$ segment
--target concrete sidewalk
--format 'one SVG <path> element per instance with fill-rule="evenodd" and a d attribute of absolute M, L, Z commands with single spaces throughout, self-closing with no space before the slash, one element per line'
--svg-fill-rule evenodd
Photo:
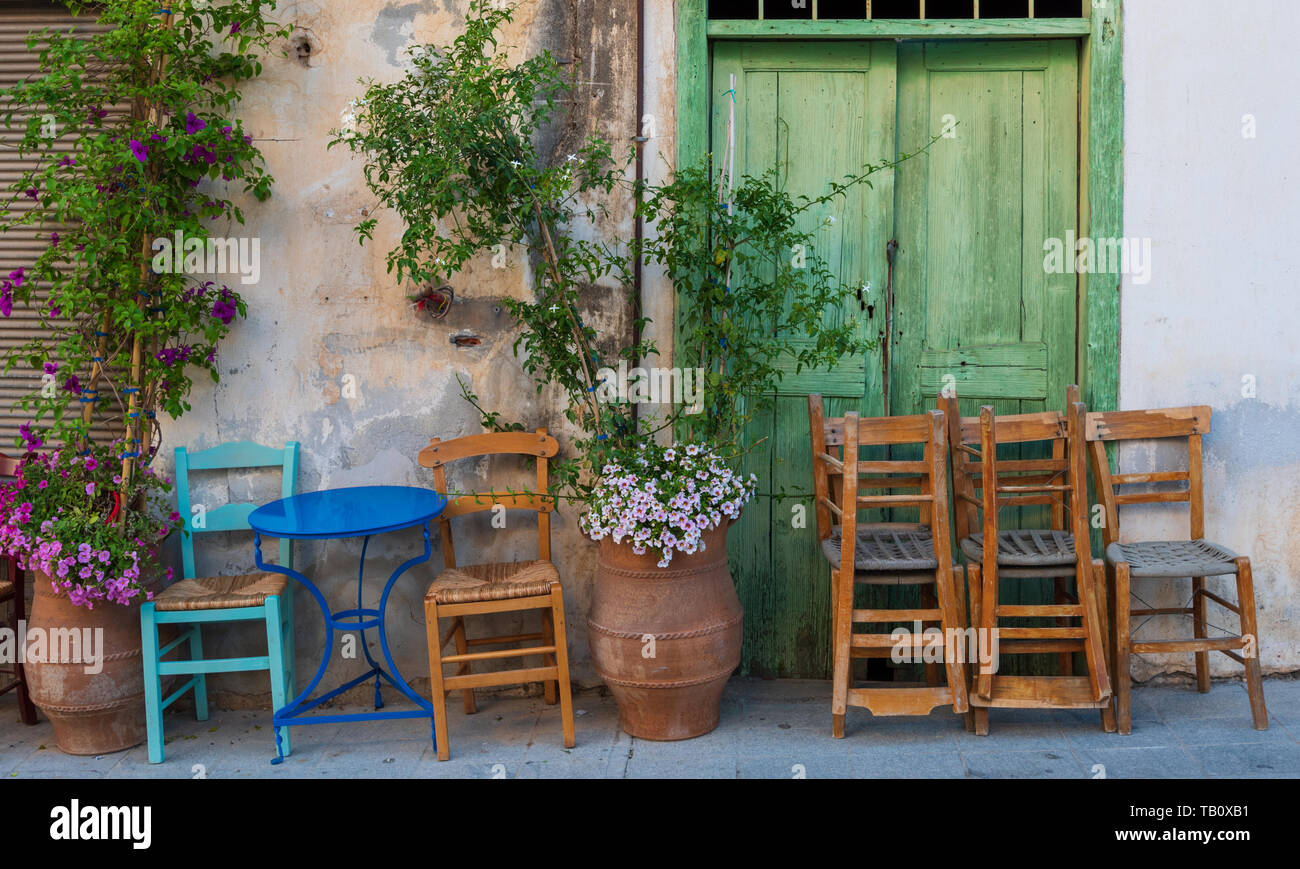
<path fill-rule="evenodd" d="M 615 701 L 592 691 L 575 696 L 577 747 L 562 748 L 559 710 L 531 697 L 481 695 L 478 715 L 465 716 L 456 697 L 449 711 L 452 760 L 439 764 L 431 747 L 428 722 L 407 720 L 293 728 L 293 755 L 280 767 L 269 764 L 275 748 L 266 711 L 214 712 L 207 723 L 183 714 L 167 715 L 167 762 L 150 766 L 144 747 L 101 757 L 70 757 L 56 750 L 50 725 L 21 726 L 13 694 L 0 697 L 0 778 L 349 778 L 353 777 L 490 778 L 1046 778 L 1221 777 L 1300 778 L 1300 680 L 1275 678 L 1264 681 L 1271 726 L 1265 733 L 1252 729 L 1245 689 L 1239 682 L 1217 682 L 1207 696 L 1185 685 L 1136 686 L 1131 736 L 1103 733 L 1097 712 L 992 710 L 990 737 L 969 735 L 951 711 L 937 710 L 926 718 L 874 718 L 864 710 L 849 710 L 847 738 L 831 738 L 829 682 L 734 679 L 727 691 L 720 728 L 702 739 L 660 744 L 630 737 L 620 731 Z"/>

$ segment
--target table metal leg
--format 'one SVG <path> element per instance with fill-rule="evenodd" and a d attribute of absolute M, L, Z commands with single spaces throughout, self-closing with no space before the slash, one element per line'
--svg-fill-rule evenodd
<path fill-rule="evenodd" d="M 393 572 L 385 585 L 378 609 L 365 609 L 362 598 L 365 560 L 370 537 L 364 539 L 358 578 L 358 604 L 356 609 L 334 613 L 317 587 L 300 572 L 280 565 L 265 563 L 262 558 L 260 535 L 255 535 L 255 562 L 260 570 L 290 576 L 309 591 L 322 613 L 328 632 L 320 665 L 310 683 L 281 709 L 273 711 L 273 729 L 275 734 L 277 755 L 272 764 L 283 763 L 281 727 L 297 725 L 403 718 L 430 718 L 432 728 L 433 709 L 431 704 L 411 688 L 398 671 L 388 644 L 385 613 L 390 594 L 398 578 L 410 568 L 428 560 L 431 555 L 430 531 L 427 524 L 422 528 L 424 551 L 401 565 Z M 418 710 L 388 712 L 306 716 L 307 712 L 371 679 L 375 678 L 375 710 L 383 709 L 381 683 L 386 680 L 419 706 Z M 364 655 L 370 668 L 366 673 L 308 702 L 309 698 L 321 682 L 328 667 L 336 632 L 359 631 Z M 377 628 L 386 669 L 369 652 L 366 640 L 366 630 Z M 436 749 L 436 729 L 432 737 Z"/>

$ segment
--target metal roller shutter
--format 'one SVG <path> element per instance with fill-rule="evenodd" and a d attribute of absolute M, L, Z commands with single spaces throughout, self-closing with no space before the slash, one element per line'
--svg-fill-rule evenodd
<path fill-rule="evenodd" d="M 4 2 L 0 1 L 0 91 L 39 73 L 37 54 L 28 50 L 26 42 L 31 32 L 58 28 L 88 34 L 104 30 L 86 15 L 75 19 L 62 5 L 46 2 Z M 30 419 L 30 414 L 14 406 L 16 401 L 41 388 L 42 372 L 21 362 L 7 373 L 0 362 L 0 452 L 12 452 L 19 426 Z M 20 267 L 28 267 L 46 247 L 50 231 L 65 231 L 64 225 L 50 223 L 35 227 L 23 227 L 0 234 L 0 276 Z M 17 151 L 29 114 L 17 114 L 10 127 L 0 127 L 0 191 L 4 191 L 40 160 L 36 155 L 19 156 Z M 39 317 L 21 304 L 15 306 L 10 318 L 0 317 L 0 359 L 11 349 L 39 335 Z M 12 204 L 0 217 L 6 223 L 32 206 L 24 200 Z M 96 424 L 95 440 L 120 435 L 121 425 Z M 71 142 L 55 140 L 50 149 L 51 154 L 72 153 Z M 47 298 L 48 284 L 38 284 L 33 302 L 44 303 Z M 109 114 L 126 111 L 126 107 L 116 107 Z M 79 372 L 84 382 L 89 372 Z"/>

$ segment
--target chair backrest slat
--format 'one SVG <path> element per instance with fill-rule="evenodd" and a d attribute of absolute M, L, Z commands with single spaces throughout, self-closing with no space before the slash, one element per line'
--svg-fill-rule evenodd
<path fill-rule="evenodd" d="M 183 574 L 186 578 L 194 578 L 196 574 L 194 546 L 194 534 L 204 532 L 249 530 L 248 517 L 258 504 L 235 502 L 196 512 L 192 503 L 190 473 L 194 471 L 237 470 L 281 467 L 281 498 L 296 495 L 300 444 L 291 440 L 282 447 L 270 447 L 246 441 L 229 443 L 192 453 L 185 447 L 178 447 L 174 452 L 178 511 L 184 524 L 184 533 L 181 539 Z M 280 565 L 292 568 L 292 539 L 280 540 Z M 196 527 L 194 522 L 202 515 L 202 524 Z"/>
<path fill-rule="evenodd" d="M 548 561 L 551 557 L 550 516 L 554 509 L 554 498 L 548 494 L 549 482 L 549 459 L 558 454 L 559 442 L 542 427 L 533 432 L 493 432 L 467 436 L 445 441 L 436 437 L 417 455 L 420 465 L 432 469 L 436 490 L 447 495 L 446 464 L 464 458 L 503 455 L 527 455 L 537 458 L 536 492 L 475 492 L 451 498 L 439 519 L 445 568 L 457 567 L 450 520 L 455 517 L 488 510 L 501 506 L 507 509 L 524 509 L 536 512 L 538 517 L 538 558 Z"/>
<path fill-rule="evenodd" d="M 821 395 L 809 395 L 809 421 L 814 474 L 814 495 L 820 541 L 831 537 L 833 513 L 842 529 L 841 570 L 853 571 L 855 531 L 859 509 L 919 508 L 921 522 L 932 528 L 935 551 L 941 562 L 941 569 L 950 570 L 950 534 L 948 524 L 948 501 L 946 425 L 942 411 L 902 417 L 860 419 L 854 412 L 842 418 L 825 418 Z M 899 447 L 920 444 L 923 458 L 859 460 L 858 451 L 862 447 Z M 883 491 L 887 494 L 860 495 L 864 491 Z M 888 494 L 897 489 L 911 490 L 905 494 Z"/>
<path fill-rule="evenodd" d="M 1087 440 L 1094 441 L 1140 440 L 1170 438 L 1209 434 L 1212 411 L 1209 406 L 1190 406 L 1151 410 L 1098 412 L 1089 413 L 1087 423 Z"/>
<path fill-rule="evenodd" d="M 1097 412 L 1088 414 L 1086 429 L 1092 467 L 1103 509 L 1103 536 L 1107 544 L 1120 540 L 1119 508 L 1126 505 L 1185 503 L 1189 504 L 1189 529 L 1192 540 L 1204 538 L 1204 494 L 1203 490 L 1202 437 L 1210 432 L 1212 409 L 1206 405 L 1185 407 L 1129 411 Z M 1185 440 L 1187 444 L 1188 470 L 1159 470 L 1120 474 L 1112 473 L 1105 444 L 1121 442 L 1148 442 L 1175 439 Z M 1122 487 L 1186 482 L 1186 488 L 1139 491 L 1122 491 Z"/>
<path fill-rule="evenodd" d="M 955 505 L 955 527 L 958 540 L 981 531 L 980 511 L 986 508 L 1045 506 L 1051 508 L 1051 527 L 1066 531 L 1070 504 L 1081 510 L 1086 508 L 1086 500 L 1079 506 L 1072 481 L 1074 457 L 1070 455 L 1070 411 L 1079 400 L 1078 386 L 1067 388 L 1067 413 L 1053 411 L 999 416 L 988 408 L 992 430 L 992 451 L 983 444 L 984 413 L 977 417 L 961 417 L 957 395 L 951 389 L 938 395 L 937 405 L 948 419 Z M 1052 458 L 996 460 L 996 446 L 1004 444 L 1036 443 L 1050 443 Z M 993 494 L 1006 496 L 988 499 L 983 487 L 989 479 L 999 481 Z M 994 459 L 991 472 L 986 474 L 984 459 L 991 454 Z M 1078 450 L 1080 459 L 1084 449 L 1081 436 Z"/>

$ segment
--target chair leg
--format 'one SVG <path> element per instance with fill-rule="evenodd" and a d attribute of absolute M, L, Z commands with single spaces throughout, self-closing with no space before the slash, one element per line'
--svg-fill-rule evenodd
<path fill-rule="evenodd" d="M 970 563 L 964 566 L 966 580 L 971 602 L 971 624 L 976 630 L 976 645 L 977 653 L 992 649 L 991 637 L 985 630 L 983 617 L 984 591 L 980 564 Z M 989 708 L 972 705 L 966 715 L 965 729 L 980 736 L 987 736 L 989 732 Z M 978 678 L 986 663 L 977 655 L 968 668 L 969 689 L 971 693 L 976 693 L 978 686 Z M 987 665 L 991 666 L 995 662 L 989 661 Z"/>
<path fill-rule="evenodd" d="M 1064 605 L 1069 603 L 1069 596 L 1065 578 L 1057 576 L 1054 580 L 1054 599 L 1056 605 Z M 1074 675 L 1074 654 L 1070 652 L 1060 652 L 1058 656 L 1058 674 L 1065 676 Z M 1061 617 L 1056 620 L 1057 627 L 1069 628 L 1069 617 Z"/>
<path fill-rule="evenodd" d="M 282 647 L 284 655 L 286 695 L 290 702 L 297 696 L 295 645 L 293 592 L 295 586 L 290 582 L 286 588 L 284 594 L 280 596 L 281 608 L 281 616 L 283 624 L 282 635 Z"/>
<path fill-rule="evenodd" d="M 1114 692 L 1108 672 L 1105 632 L 1099 620 L 1099 615 L 1104 608 L 1098 603 L 1099 590 L 1095 582 L 1095 565 L 1088 558 L 1077 576 L 1079 599 L 1083 615 L 1082 621 L 1085 631 L 1085 656 L 1095 700 L 1100 701 L 1112 696 Z"/>
<path fill-rule="evenodd" d="M 542 624 L 542 645 L 555 645 L 555 633 L 552 612 L 545 609 L 540 611 Z M 553 680 L 543 681 L 544 695 L 546 705 L 553 705 L 558 701 L 557 692 L 557 682 Z M 549 666 L 557 666 L 556 656 L 551 654 L 543 656 L 544 663 Z"/>
<path fill-rule="evenodd" d="M 1131 630 L 1130 566 L 1124 562 L 1115 564 L 1115 642 L 1115 668 L 1114 676 L 1116 716 L 1118 732 L 1122 734 L 1131 734 L 1131 695 L 1130 654 Z"/>
<path fill-rule="evenodd" d="M 18 700 L 21 722 L 29 726 L 38 724 L 37 712 L 29 694 L 24 665 L 15 662 L 15 675 L 18 681 L 16 692 Z M 23 580 L 23 572 L 18 569 L 15 561 L 10 560 L 10 575 L 14 590 L 14 599 L 11 607 L 12 627 L 15 637 L 17 636 L 19 623 L 25 620 L 25 590 Z"/>
<path fill-rule="evenodd" d="M 1263 691 L 1260 662 L 1260 647 L 1253 587 L 1253 577 L 1249 557 L 1238 557 L 1235 562 L 1238 568 L 1238 601 L 1242 633 L 1251 643 L 1253 647 L 1242 650 L 1251 653 L 1248 657 L 1244 653 L 1247 686 L 1254 728 L 1261 731 L 1268 729 L 1268 718 Z"/>
<path fill-rule="evenodd" d="M 941 669 L 940 664 L 933 662 L 926 662 L 924 667 L 926 685 L 935 686 L 942 684 Z M 926 585 L 920 589 L 922 608 L 932 609 L 938 606 L 934 589 Z M 922 626 L 923 630 L 937 625 L 933 622 L 925 622 Z M 939 623 L 939 627 L 943 627 L 943 623 Z"/>
<path fill-rule="evenodd" d="M 848 577 L 838 577 L 835 583 L 835 601 L 833 634 L 834 638 L 833 657 L 832 729 L 834 738 L 844 738 L 847 707 L 847 698 L 852 672 L 851 650 L 853 578 L 851 573 Z"/>
<path fill-rule="evenodd" d="M 1107 666 L 1113 671 L 1111 634 L 1108 595 L 1109 591 L 1104 560 L 1096 559 L 1092 561 L 1094 593 L 1093 595 L 1098 611 L 1096 618 L 1102 634 L 1103 659 L 1107 661 Z M 1103 731 L 1109 733 L 1116 732 L 1115 703 L 1113 693 L 1108 703 L 1101 711 L 1101 720 Z"/>
<path fill-rule="evenodd" d="M 978 597 L 974 589 L 970 589 L 965 567 L 961 565 L 953 565 L 953 572 L 956 596 L 963 630 L 977 624 Z M 963 714 L 964 729 L 968 732 L 975 732 L 975 707 L 969 706 L 970 676 L 978 666 L 978 657 L 973 660 L 968 657 L 962 659 L 964 663 L 962 676 L 965 681 L 968 707 Z M 958 650 L 963 654 L 969 655 L 972 650 L 968 647 Z M 975 649 L 978 655 L 978 634 L 976 634 Z M 967 604 L 968 594 L 970 599 L 969 610 Z"/>
<path fill-rule="evenodd" d="M 205 674 L 197 674 L 194 678 L 194 697 L 196 716 L 196 721 L 209 721 L 209 709 Z M 190 660 L 199 661 L 203 660 L 203 654 L 201 632 L 201 624 L 196 623 L 189 627 L 189 640 Z"/>
<path fill-rule="evenodd" d="M 1207 639 L 1206 602 L 1203 593 L 1206 589 L 1206 581 L 1204 577 L 1194 577 L 1192 581 L 1193 589 L 1193 615 L 1194 637 L 1198 639 Z M 1201 693 L 1208 693 L 1211 689 L 1209 662 L 1209 651 L 1194 653 L 1196 673 L 1197 690 Z"/>
<path fill-rule="evenodd" d="M 964 606 L 959 602 L 953 573 L 950 566 L 945 575 L 936 576 L 937 604 L 941 611 L 940 627 L 944 636 L 944 667 L 946 671 L 947 685 L 952 692 L 954 713 L 965 715 L 970 709 L 969 703 L 966 668 L 963 662 L 963 651 L 956 643 L 952 648 L 948 648 L 948 638 L 952 636 L 963 636 L 964 620 Z"/>
<path fill-rule="evenodd" d="M 272 713 L 277 752 L 280 757 L 288 757 L 291 753 L 291 727 L 286 726 L 282 728 L 274 727 L 274 714 L 287 706 L 289 699 L 286 694 L 284 653 L 282 640 L 283 636 L 283 626 L 279 595 L 271 595 L 266 598 L 265 607 L 265 621 L 268 643 L 269 669 L 272 693 Z"/>
<path fill-rule="evenodd" d="M 468 648 L 465 626 L 463 617 L 457 616 L 454 623 L 454 640 L 456 645 L 457 653 L 462 655 L 468 652 Z M 473 688 L 466 688 L 461 691 L 465 714 L 475 714 L 477 710 L 475 694 Z M 469 675 L 471 671 L 469 662 L 462 662 L 457 669 L 457 675 Z"/>
<path fill-rule="evenodd" d="M 164 751 L 161 686 L 159 671 L 159 645 L 158 628 L 155 618 L 155 603 L 147 602 L 141 606 L 142 653 L 144 673 L 144 687 L 147 735 L 147 750 L 149 762 L 155 764 L 164 762 Z"/>
<path fill-rule="evenodd" d="M 979 629 L 990 649 L 992 648 L 992 638 L 997 627 L 997 611 L 999 596 L 997 571 L 988 571 L 973 563 L 970 567 L 973 582 L 982 583 L 981 600 L 981 622 Z M 996 662 L 992 661 L 987 662 L 981 661 L 976 689 L 977 693 L 985 699 L 991 698 L 993 680 Z"/>
<path fill-rule="evenodd" d="M 564 744 L 565 748 L 574 748 L 576 740 L 568 658 L 564 605 L 561 586 L 557 584 L 552 589 L 551 619 L 556 650 L 554 657 L 557 669 L 556 689 L 558 693 L 561 712 Z"/>
<path fill-rule="evenodd" d="M 441 643 L 437 602 L 431 599 L 426 599 L 425 606 L 427 644 L 431 684 L 431 700 L 434 710 L 434 734 L 437 756 L 440 762 L 450 759 L 446 698 L 441 651 Z"/>

